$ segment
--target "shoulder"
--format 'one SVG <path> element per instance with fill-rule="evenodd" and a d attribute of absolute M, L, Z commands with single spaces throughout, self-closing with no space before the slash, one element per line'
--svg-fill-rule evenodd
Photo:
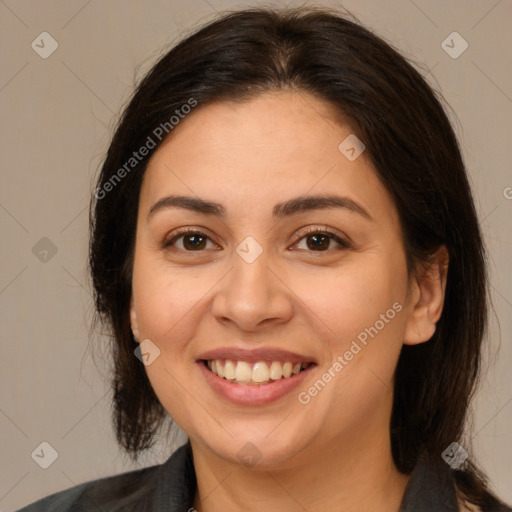
<path fill-rule="evenodd" d="M 123 510 L 130 510 L 126 507 L 135 503 L 139 504 L 151 500 L 157 485 L 160 465 L 153 466 L 86 482 L 48 496 L 18 510 L 18 512 L 48 512 L 53 511 L 72 512 L 83 512 L 93 510 L 100 510 L 104 512 L 115 512 Z"/>
<path fill-rule="evenodd" d="M 196 487 L 196 482 L 190 441 L 175 450 L 164 463 L 86 482 L 66 490 L 55 493 L 18 510 L 17 512 L 120 512 L 133 512 L 161 510 L 163 503 L 173 503 L 181 510 L 188 504 L 192 503 Z"/>
<path fill-rule="evenodd" d="M 512 508 L 505 504 L 493 498 L 488 498 L 485 506 L 479 506 L 468 502 L 461 498 L 458 499 L 459 509 L 460 512 L 512 512 Z"/>
<path fill-rule="evenodd" d="M 458 496 L 459 511 L 462 512 L 482 512 L 481 508 L 475 505 L 468 503 Z"/>
<path fill-rule="evenodd" d="M 512 508 L 503 502 L 496 496 L 487 489 L 480 489 L 478 493 L 478 497 L 471 500 L 468 496 L 464 496 L 457 484 L 457 480 L 454 476 L 454 487 L 456 492 L 457 500 L 460 512 L 512 512 Z"/>
<path fill-rule="evenodd" d="M 438 511 L 449 512 L 512 512 L 512 508 L 502 502 L 487 489 L 485 483 L 475 477 L 476 473 L 468 472 L 461 470 L 454 471 L 447 464 L 435 457 L 424 454 L 416 461 L 407 487 L 405 491 L 400 512 Z"/>

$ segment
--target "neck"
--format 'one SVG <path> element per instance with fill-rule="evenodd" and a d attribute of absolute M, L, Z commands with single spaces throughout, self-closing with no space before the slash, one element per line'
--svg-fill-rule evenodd
<path fill-rule="evenodd" d="M 191 440 L 198 485 L 193 506 L 199 512 L 213 512 L 241 510 L 249 512 L 265 510 L 279 510 L 283 512 L 339 510 L 350 512 L 365 510 L 378 510 L 382 512 L 398 512 L 409 477 L 398 472 L 392 458 L 388 432 L 364 432 L 360 430 L 347 438 L 346 431 L 343 439 L 334 439 L 326 445 L 311 445 L 299 455 L 279 466 L 260 467 L 256 465 L 250 468 L 222 459 Z"/>

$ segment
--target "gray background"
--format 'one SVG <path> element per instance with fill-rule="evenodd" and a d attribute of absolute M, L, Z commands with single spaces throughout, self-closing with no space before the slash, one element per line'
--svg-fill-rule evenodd
<path fill-rule="evenodd" d="M 0 40 L 3 54 L 0 73 L 1 145 L 0 227 L 1 233 L 0 301 L 2 342 L 0 402 L 0 510 L 4 512 L 80 482 L 163 461 L 169 456 L 172 444 L 163 442 L 134 465 L 117 448 L 111 428 L 106 343 L 101 334 L 89 336 L 92 303 L 86 270 L 88 203 L 95 175 L 108 144 L 117 115 L 131 93 L 134 84 L 161 53 L 163 46 L 176 41 L 223 10 L 252 5 L 223 0 L 123 1 L 26 1 L 0 0 Z M 470 174 L 490 256 L 493 301 L 495 308 L 484 366 L 489 372 L 474 400 L 474 452 L 500 495 L 512 503 L 512 383 L 511 364 L 512 300 L 510 216 L 512 212 L 512 181 L 510 158 L 512 127 L 512 2 L 508 0 L 434 0 L 355 0 L 318 4 L 346 8 L 420 65 L 428 81 L 440 89 L 450 106 Z M 44 440 L 58 452 L 58 458 L 45 470 L 30 456 Z M 31 47 L 32 40 L 41 45 L 39 34 L 46 31 L 58 42 L 58 49 L 45 60 Z M 441 43 L 456 30 L 470 46 L 457 58 L 451 57 Z M 447 39 L 452 53 L 461 49 L 462 41 Z M 45 39 L 44 52 L 50 49 L 49 39 Z M 264 5 L 286 5 L 276 1 Z M 95 363 L 89 349 L 97 354 Z"/>

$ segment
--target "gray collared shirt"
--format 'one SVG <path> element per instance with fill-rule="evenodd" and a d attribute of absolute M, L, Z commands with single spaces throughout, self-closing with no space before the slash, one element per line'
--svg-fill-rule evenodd
<path fill-rule="evenodd" d="M 190 443 L 188 442 L 173 453 L 165 463 L 129 472 L 84 483 L 49 496 L 17 511 L 19 512 L 177 512 L 193 512 L 193 501 L 197 485 Z M 450 512 L 459 510 L 456 497 L 453 478 L 447 464 L 434 471 L 420 460 L 412 472 L 399 512 Z"/>

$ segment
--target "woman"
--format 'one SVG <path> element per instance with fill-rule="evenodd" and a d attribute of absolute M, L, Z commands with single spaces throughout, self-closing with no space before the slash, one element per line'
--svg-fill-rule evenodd
<path fill-rule="evenodd" d="M 249 511 L 266 510 L 363 510 L 396 511 L 511 510 L 491 493 L 462 439 L 469 401 L 478 374 L 481 344 L 487 320 L 485 253 L 467 177 L 455 135 L 438 99 L 416 70 L 385 42 L 358 24 L 325 10 L 306 9 L 289 11 L 247 10 L 226 15 L 181 42 L 161 59 L 139 85 L 116 130 L 101 173 L 92 206 L 90 261 L 98 311 L 113 333 L 115 428 L 119 444 L 134 457 L 151 445 L 168 415 L 185 431 L 189 440 L 163 464 L 76 486 L 22 509 L 27 512 L 47 510 Z"/>

